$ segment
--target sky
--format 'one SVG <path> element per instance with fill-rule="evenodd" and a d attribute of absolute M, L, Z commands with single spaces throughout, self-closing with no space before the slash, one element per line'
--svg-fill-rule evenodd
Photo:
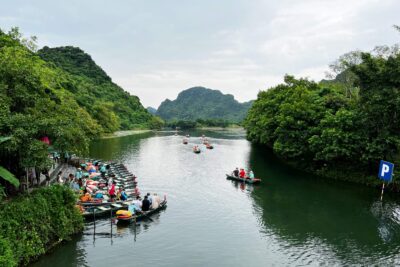
<path fill-rule="evenodd" d="M 330 63 L 334 62 L 340 55 L 357 49 L 368 51 L 379 45 L 391 45 L 399 42 L 400 35 L 393 29 L 392 24 L 400 25 L 400 1 L 396 0 L 239 0 L 145 0 L 141 1 L 129 0 L 108 1 L 104 0 L 34 0 L 0 0 L 0 29 L 7 31 L 16 25 L 25 36 L 38 36 L 38 46 L 54 47 L 70 45 L 79 47 L 89 54 L 107 72 L 114 82 L 141 99 L 143 105 L 157 108 L 165 98 L 174 99 L 181 90 L 196 86 L 203 86 L 231 94 L 240 102 L 256 99 L 258 93 L 282 82 L 285 74 L 317 80 L 323 79 Z"/>

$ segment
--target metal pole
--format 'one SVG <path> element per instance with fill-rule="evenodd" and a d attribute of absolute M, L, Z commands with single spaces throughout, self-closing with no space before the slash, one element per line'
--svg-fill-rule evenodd
<path fill-rule="evenodd" d="M 95 212 L 95 208 L 93 208 L 93 213 L 94 227 L 94 235 L 95 233 L 96 223 Z"/>
<path fill-rule="evenodd" d="M 137 230 L 136 228 L 137 224 L 136 226 L 137 222 L 136 217 L 134 217 L 134 242 L 136 242 L 136 230 Z"/>
<path fill-rule="evenodd" d="M 382 202 L 383 198 L 385 184 L 383 181 L 382 188 L 380 201 L 381 200 Z"/>

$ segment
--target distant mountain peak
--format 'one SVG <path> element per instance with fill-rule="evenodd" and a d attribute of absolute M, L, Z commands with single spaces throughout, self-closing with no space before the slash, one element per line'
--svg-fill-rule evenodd
<path fill-rule="evenodd" d="M 157 111 L 158 110 L 154 108 L 149 106 L 149 107 L 146 108 L 148 112 L 154 115 L 155 115 Z"/>
<path fill-rule="evenodd" d="M 178 94 L 177 99 L 170 101 L 172 100 L 167 99 L 163 101 L 157 111 L 157 115 L 166 120 L 185 120 L 208 119 L 217 119 L 228 120 L 234 122 L 238 122 L 244 119 L 245 116 L 250 105 L 246 104 L 242 104 L 235 100 L 233 95 L 229 94 L 223 94 L 220 90 L 211 89 L 201 86 L 196 86 L 182 91 Z"/>

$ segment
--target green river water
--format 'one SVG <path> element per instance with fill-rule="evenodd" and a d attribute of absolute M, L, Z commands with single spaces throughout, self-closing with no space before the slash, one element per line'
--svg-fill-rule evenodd
<path fill-rule="evenodd" d="M 91 157 L 120 161 L 138 176 L 139 187 L 142 192 L 157 192 L 168 197 L 168 208 L 155 216 L 152 221 L 145 221 L 136 226 L 118 227 L 107 219 L 86 223 L 84 233 L 59 246 L 31 266 L 110 266 L 114 267 L 133 266 L 353 266 L 394 266 L 400 264 L 400 202 L 387 194 L 383 202 L 379 201 L 379 190 L 336 181 L 320 179 L 289 168 L 265 149 L 252 145 L 245 140 L 243 131 L 193 131 L 188 145 L 182 145 L 182 136 L 176 136 L 172 133 L 151 133 L 100 140 L 91 145 Z M 252 168 L 257 176 L 263 179 L 262 184 L 252 186 L 226 180 L 225 175 L 236 167 Z M 206 150 L 199 137 L 202 133 L 210 138 L 216 149 Z M 192 144 L 199 144 L 202 149 L 201 155 L 192 153 Z"/>

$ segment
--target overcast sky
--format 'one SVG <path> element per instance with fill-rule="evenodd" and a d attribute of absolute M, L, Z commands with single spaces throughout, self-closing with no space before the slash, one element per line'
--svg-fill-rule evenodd
<path fill-rule="evenodd" d="M 17 25 L 26 36 L 36 35 L 40 46 L 46 45 L 52 47 L 69 45 L 78 46 L 90 55 L 111 77 L 115 82 L 131 93 L 139 96 L 144 106 L 158 107 L 165 98 L 174 99 L 180 91 L 195 86 L 203 86 L 232 94 L 241 102 L 255 99 L 259 90 L 264 90 L 280 82 L 286 73 L 318 80 L 324 78 L 328 65 L 344 53 L 357 49 L 370 50 L 376 45 L 393 44 L 399 41 L 400 35 L 392 28 L 393 24 L 400 24 L 400 0 L 282 0 L 278 1 L 246 0 L 150 0 L 136 1 L 70 0 L 66 1 L 48 0 L 14 0 L 10 1 L 0 0 L 0 28 L 7 30 Z"/>

